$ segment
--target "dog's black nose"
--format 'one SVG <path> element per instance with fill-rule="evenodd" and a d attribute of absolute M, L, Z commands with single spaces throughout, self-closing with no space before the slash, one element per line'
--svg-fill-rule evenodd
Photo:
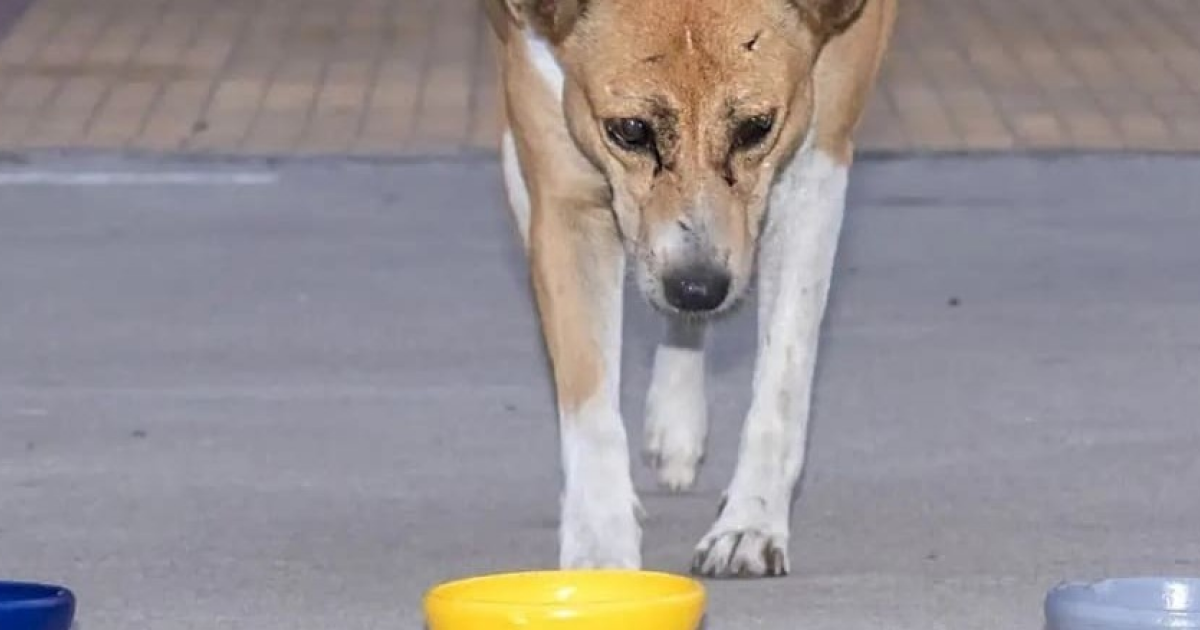
<path fill-rule="evenodd" d="M 709 266 L 692 266 L 669 272 L 663 279 L 665 299 L 673 307 L 685 312 L 707 312 L 718 308 L 724 301 L 728 294 L 731 282 L 730 274 L 723 270 Z"/>

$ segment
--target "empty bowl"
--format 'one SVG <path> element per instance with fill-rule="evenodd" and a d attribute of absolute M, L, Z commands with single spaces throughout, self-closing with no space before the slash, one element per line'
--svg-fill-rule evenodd
<path fill-rule="evenodd" d="M 75 612 L 75 597 L 68 589 L 57 586 L 19 582 L 0 582 L 0 630 L 70 630 Z"/>
<path fill-rule="evenodd" d="M 1200 578 L 1134 577 L 1109 579 L 1092 583 L 1064 583 L 1051 590 L 1045 600 L 1046 630 L 1185 630 L 1200 629 Z"/>
<path fill-rule="evenodd" d="M 704 588 L 696 581 L 682 576 L 644 571 L 603 570 L 599 571 L 551 571 L 498 574 L 445 583 L 432 589 L 425 598 L 425 612 L 429 630 L 613 630 L 697 630 L 703 616 L 706 598 Z"/>

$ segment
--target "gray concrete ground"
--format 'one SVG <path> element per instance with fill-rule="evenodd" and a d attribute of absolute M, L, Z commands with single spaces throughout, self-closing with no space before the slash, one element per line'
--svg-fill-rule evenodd
<path fill-rule="evenodd" d="M 477 572 L 549 566 L 555 558 L 557 471 L 550 394 L 518 250 L 510 233 L 494 163 L 480 162 L 353 165 L 323 162 L 260 167 L 280 180 L 256 185 L 20 186 L 0 185 L 0 576 L 64 582 L 78 591 L 84 630 L 255 628 L 418 628 L 420 594 L 435 581 Z M 865 161 L 859 164 L 823 355 L 810 471 L 796 517 L 794 576 L 776 581 L 711 583 L 710 629 L 1037 629 L 1043 592 L 1060 579 L 1124 573 L 1200 573 L 1200 280 L 1200 160 L 1122 158 L 1013 158 Z M 711 461 L 693 495 L 664 496 L 637 470 L 647 508 L 646 556 L 651 567 L 681 571 L 713 515 L 719 490 L 730 472 L 751 369 L 753 324 L 749 308 L 719 331 L 712 368 L 714 434 Z M 637 300 L 630 301 L 627 333 L 626 415 L 635 436 L 658 323 Z M 65 159 L 3 166 L 4 173 L 146 170 L 147 163 Z M 176 163 L 152 168 L 216 173 L 260 166 Z"/>

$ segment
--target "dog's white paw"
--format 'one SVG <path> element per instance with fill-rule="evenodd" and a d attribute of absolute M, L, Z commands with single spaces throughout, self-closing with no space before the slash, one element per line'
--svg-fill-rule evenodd
<path fill-rule="evenodd" d="M 694 486 L 699 466 L 703 460 L 708 424 L 702 359 L 697 352 L 672 348 L 661 348 L 658 353 L 652 383 L 647 397 L 643 455 L 645 462 L 655 470 L 660 485 L 672 491 L 684 491 Z"/>
<path fill-rule="evenodd" d="M 790 569 L 786 515 L 782 519 L 770 519 L 765 504 L 760 500 L 752 500 L 741 504 L 725 503 L 721 515 L 710 531 L 701 540 L 695 549 L 691 572 L 705 577 L 728 578 L 777 577 L 787 575 Z"/>
<path fill-rule="evenodd" d="M 560 569 L 639 569 L 641 565 L 641 530 L 639 519 L 641 509 L 635 498 L 625 501 L 606 504 L 568 501 L 564 503 L 560 533 Z"/>
<path fill-rule="evenodd" d="M 627 437 L 619 414 L 605 403 L 585 407 L 563 420 L 560 431 L 563 451 L 564 487 L 561 504 L 560 539 L 560 566 L 565 569 L 613 568 L 640 568 L 641 529 L 639 519 L 641 507 L 631 479 Z"/>
<path fill-rule="evenodd" d="M 672 491 L 685 491 L 694 485 L 699 467 L 704 457 L 704 433 L 700 426 L 706 422 L 682 414 L 704 414 L 703 410 L 685 410 L 669 411 L 660 407 L 655 412 L 647 417 L 643 455 L 645 462 L 656 471 L 659 484 Z M 679 415 L 668 419 L 666 415 Z"/>
<path fill-rule="evenodd" d="M 705 577 L 728 578 L 777 577 L 787 575 L 790 569 L 787 547 L 787 537 L 755 529 L 746 529 L 707 535 L 696 548 L 691 572 Z"/>

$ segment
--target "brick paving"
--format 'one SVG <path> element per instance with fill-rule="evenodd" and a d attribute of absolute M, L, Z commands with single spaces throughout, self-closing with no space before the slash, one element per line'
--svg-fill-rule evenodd
<path fill-rule="evenodd" d="M 260 155 L 323 154 L 419 154 L 493 150 L 496 134 L 495 70 L 486 22 L 473 0 L 5 0 L 6 6 L 29 5 L 20 15 L 0 13 L 0 90 L 0 151 L 79 148 Z M 1200 151 L 1200 1 L 1186 0 L 903 0 L 894 46 L 859 140 L 865 149 L 909 151 L 1085 150 Z"/>

